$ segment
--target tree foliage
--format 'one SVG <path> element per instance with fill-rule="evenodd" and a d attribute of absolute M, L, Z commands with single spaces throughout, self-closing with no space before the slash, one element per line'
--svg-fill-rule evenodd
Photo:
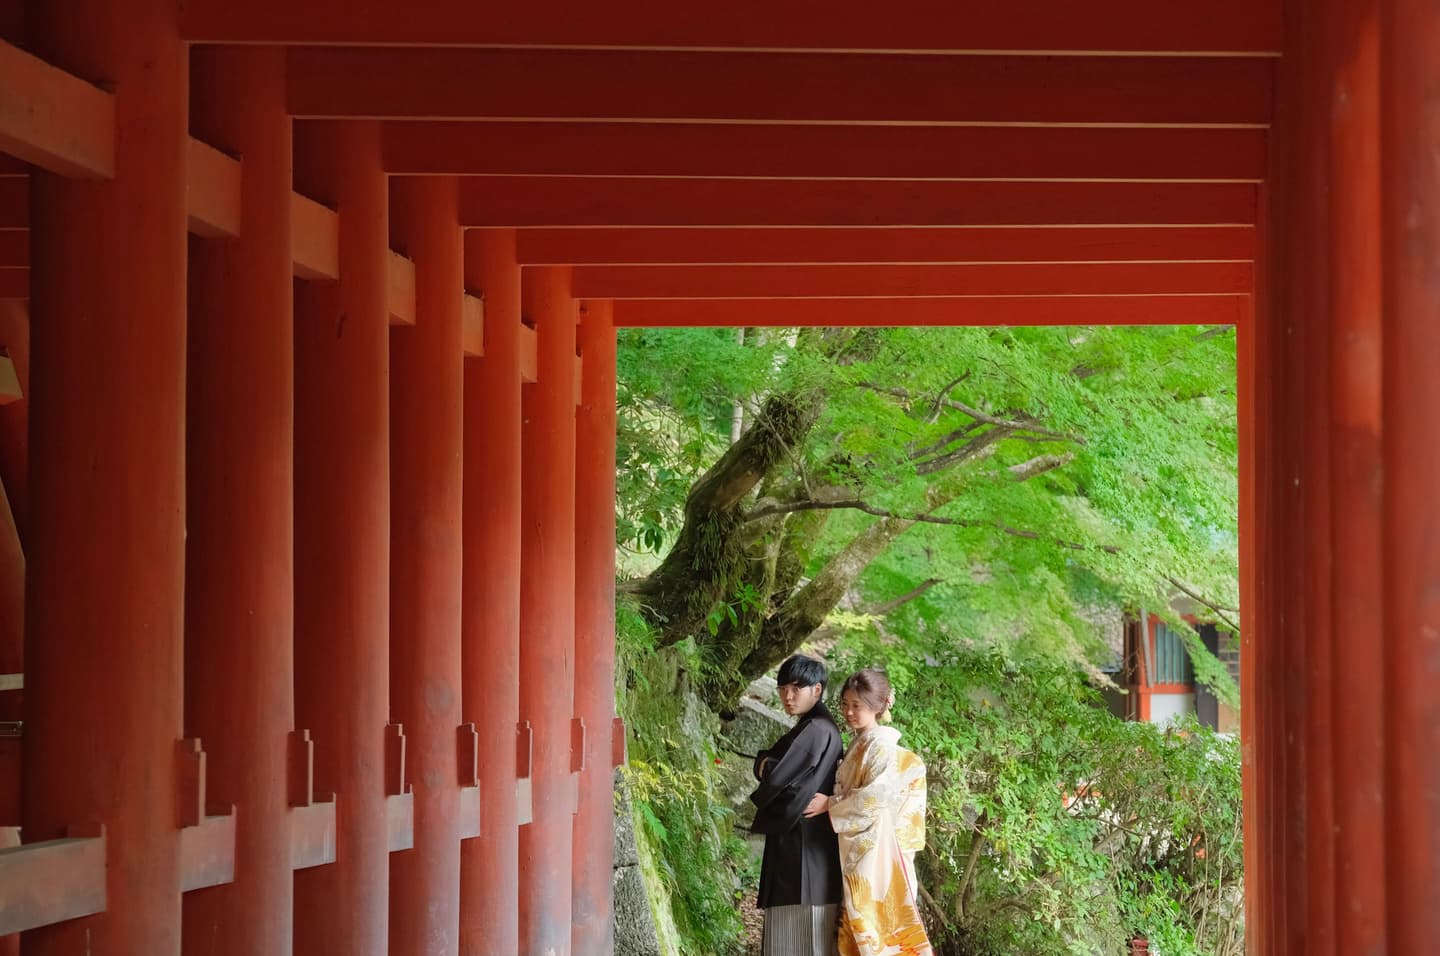
<path fill-rule="evenodd" d="M 1229 329 L 1088 327 L 1082 328 L 809 329 L 752 331 L 739 342 L 733 330 L 626 330 L 621 333 L 619 399 L 620 538 L 643 572 L 628 583 L 667 646 L 692 637 L 702 652 L 702 684 L 713 707 L 724 709 L 744 685 L 823 629 L 879 626 L 940 635 L 957 647 L 1009 647 L 1013 653 L 1090 668 L 1104 655 L 1087 611 L 1100 605 L 1168 612 L 1177 591 L 1199 599 L 1203 615 L 1234 628 L 1237 614 L 1235 344 Z M 1225 699 L 1235 702 L 1234 684 L 1200 652 L 1199 675 Z M 733 445 L 729 430 L 738 404 L 747 426 Z"/>

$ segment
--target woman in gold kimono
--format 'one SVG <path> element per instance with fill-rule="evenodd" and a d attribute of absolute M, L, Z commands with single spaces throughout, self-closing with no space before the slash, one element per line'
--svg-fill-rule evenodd
<path fill-rule="evenodd" d="M 807 817 L 827 813 L 839 840 L 844 900 L 839 936 L 840 956 L 932 956 L 933 952 L 917 908 L 913 856 L 924 843 L 924 766 L 916 755 L 898 746 L 899 732 L 878 722 L 887 719 L 894 697 L 887 677 L 879 670 L 864 669 L 849 677 L 841 688 L 841 710 L 854 736 L 851 747 L 838 769 L 834 795 L 817 794 L 806 808 Z"/>

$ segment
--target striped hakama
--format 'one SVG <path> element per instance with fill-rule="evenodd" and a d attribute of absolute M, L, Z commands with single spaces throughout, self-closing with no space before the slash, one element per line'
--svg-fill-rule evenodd
<path fill-rule="evenodd" d="M 840 906 L 836 903 L 824 906 L 792 905 L 765 908 L 764 913 L 764 926 L 761 952 L 762 956 L 837 956 Z"/>

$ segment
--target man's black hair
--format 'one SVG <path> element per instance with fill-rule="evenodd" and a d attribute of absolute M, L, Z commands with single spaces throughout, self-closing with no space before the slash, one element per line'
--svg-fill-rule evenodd
<path fill-rule="evenodd" d="M 777 675 L 777 686 L 783 686 L 790 684 L 807 687 L 819 684 L 824 685 L 828 683 L 828 673 L 826 667 L 820 660 L 802 655 L 793 655 L 782 664 Z"/>

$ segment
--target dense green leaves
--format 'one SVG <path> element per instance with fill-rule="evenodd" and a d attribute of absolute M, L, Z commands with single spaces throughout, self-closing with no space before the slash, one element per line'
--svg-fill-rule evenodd
<path fill-rule="evenodd" d="M 633 759 L 640 834 L 660 860 L 674 918 L 691 952 L 726 953 L 737 922 L 731 905 L 744 860 L 720 824 L 711 751 L 679 686 L 701 690 L 713 708 L 806 639 L 823 643 L 838 673 L 860 663 L 886 666 L 900 691 L 897 718 L 931 769 L 930 841 L 921 865 L 928 920 L 946 954 L 1024 956 L 1120 952 L 1129 933 L 1145 933 L 1166 956 L 1235 956 L 1242 938 L 1239 755 L 1235 743 L 1193 727 L 1179 733 L 1118 721 L 1095 704 L 1101 666 L 1115 657 L 1095 623 L 1101 612 L 1146 610 L 1166 617 L 1188 636 L 1199 679 L 1234 706 L 1235 684 L 1179 620 L 1179 608 L 1228 628 L 1238 625 L 1235 338 L 1228 328 L 1083 328 L 816 330 L 621 330 L 619 373 L 619 541 L 625 587 L 645 603 L 645 614 L 625 612 L 621 647 L 630 662 L 621 704 L 638 736 Z M 736 415 L 765 443 L 763 408 L 788 407 L 797 425 L 744 461 L 730 442 Z M 686 674 L 651 672 L 656 661 L 670 661 Z"/>
<path fill-rule="evenodd" d="M 895 599 L 931 577 L 942 582 L 891 615 L 891 629 L 939 629 L 961 645 L 1003 646 L 1004 652 L 1089 665 L 1105 656 L 1087 612 L 1094 607 L 1144 608 L 1167 615 L 1182 586 L 1205 601 L 1193 610 L 1226 626 L 1239 616 L 1215 609 L 1237 607 L 1235 339 L 1231 332 L 1190 327 L 866 329 L 837 360 L 834 342 L 816 333 L 752 332 L 742 345 L 733 330 L 629 330 L 621 333 L 620 543 L 635 550 L 661 551 L 675 539 L 689 485 L 728 445 L 733 410 L 768 395 L 810 388 L 824 396 L 820 419 L 759 490 L 757 502 L 783 514 L 766 543 L 821 499 L 845 499 L 855 507 L 832 511 L 819 539 L 804 541 L 804 571 L 813 577 L 864 530 L 889 516 L 923 518 L 869 562 L 853 593 L 872 605 Z M 1235 703 L 1236 689 L 1217 667 L 1200 668 L 1222 698 Z M 760 620 L 783 611 L 792 591 L 764 594 Z M 717 604 L 708 620 L 723 641 L 728 612 Z"/>

